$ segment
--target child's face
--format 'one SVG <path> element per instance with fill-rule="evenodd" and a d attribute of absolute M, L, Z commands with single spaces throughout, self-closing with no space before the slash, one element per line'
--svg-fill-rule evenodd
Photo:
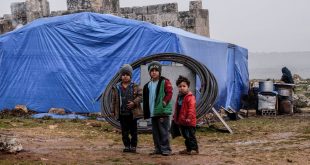
<path fill-rule="evenodd" d="M 186 82 L 182 82 L 178 85 L 178 89 L 180 93 L 185 94 L 189 91 L 189 88 Z"/>
<path fill-rule="evenodd" d="M 123 73 L 121 77 L 122 82 L 127 83 L 131 81 L 131 78 L 129 74 L 127 73 Z"/>
<path fill-rule="evenodd" d="M 159 71 L 156 69 L 152 69 L 150 72 L 150 76 L 151 78 L 156 80 L 157 79 L 159 78 Z"/>

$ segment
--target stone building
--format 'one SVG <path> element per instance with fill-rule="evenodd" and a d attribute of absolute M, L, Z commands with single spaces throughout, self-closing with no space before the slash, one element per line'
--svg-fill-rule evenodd
<path fill-rule="evenodd" d="M 0 21 L 0 34 L 2 34 L 10 31 L 13 30 L 12 23 L 13 22 L 9 19 L 7 19 L 1 18 Z"/>
<path fill-rule="evenodd" d="M 131 19 L 139 20 L 149 22 L 161 26 L 172 26 L 181 28 L 187 31 L 195 33 L 206 36 L 210 37 L 209 30 L 209 15 L 207 9 L 202 9 L 202 1 L 191 1 L 189 5 L 189 11 L 185 11 L 179 12 L 177 3 L 171 3 L 155 5 L 146 6 L 138 7 L 128 7 L 120 8 L 119 0 L 67 0 L 68 11 L 73 12 L 85 11 L 89 11 L 101 13 L 108 13 Z"/>
<path fill-rule="evenodd" d="M 46 0 L 26 0 L 26 8 L 27 22 L 30 22 L 36 19 L 44 17 L 49 17 L 50 15 L 50 11 L 49 2 Z"/>
<path fill-rule="evenodd" d="M 210 37 L 209 30 L 209 14 L 207 9 L 202 9 L 202 4 L 201 0 L 195 1 L 191 1 L 189 4 L 189 11 L 178 11 L 178 3 L 170 3 L 146 6 L 138 7 L 128 7 L 120 8 L 119 0 L 67 0 L 67 11 L 54 11 L 50 13 L 49 4 L 48 0 L 26 0 L 25 2 L 11 3 L 12 20 L 3 21 L 7 19 L 2 19 L 2 25 L 0 21 L 0 27 L 5 28 L 4 32 L 9 31 L 6 27 L 11 27 L 11 30 L 19 24 L 24 25 L 38 18 L 52 16 L 56 16 L 79 12 L 87 11 L 101 13 L 107 13 L 115 15 L 126 18 L 149 22 L 161 26 L 172 26 L 180 28 L 190 32 Z M 11 26 L 8 25 L 11 23 Z M 3 33 L 1 30 L 0 33 Z"/>
<path fill-rule="evenodd" d="M 27 22 L 26 4 L 26 3 L 27 2 L 18 2 L 14 3 L 11 3 L 11 8 L 12 18 L 17 24 L 21 24 L 25 25 Z"/>
<path fill-rule="evenodd" d="M 50 12 L 49 3 L 47 0 L 26 0 L 25 2 L 21 2 L 11 3 L 11 14 L 13 14 L 9 16 L 5 14 L 3 18 L 0 18 L 0 34 L 11 31 L 17 27 L 24 25 L 36 19 L 44 17 L 48 17 L 50 16 Z"/>
<path fill-rule="evenodd" d="M 68 11 L 90 11 L 100 13 L 106 13 L 118 15 L 120 8 L 119 0 L 67 0 L 67 7 Z"/>
<path fill-rule="evenodd" d="M 50 16 L 50 12 L 49 3 L 47 0 L 27 0 L 24 2 L 11 3 L 11 11 L 13 19 L 13 22 L 15 22 L 18 24 L 22 24 L 24 25 L 36 19 L 43 17 L 48 17 Z"/>
<path fill-rule="evenodd" d="M 202 8 L 202 1 L 190 1 L 190 10 L 186 11 L 178 12 L 178 3 L 171 3 L 155 5 L 139 7 L 125 8 L 121 8 L 121 15 L 126 18 L 134 19 L 149 22 L 161 26 L 172 26 L 180 28 L 185 30 L 191 32 L 209 37 L 209 27 L 208 10 Z"/>

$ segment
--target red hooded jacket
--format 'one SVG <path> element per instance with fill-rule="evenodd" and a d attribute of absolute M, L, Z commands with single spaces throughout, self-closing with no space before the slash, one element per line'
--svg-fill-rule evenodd
<path fill-rule="evenodd" d="M 194 95 L 190 92 L 189 93 L 185 95 L 183 100 L 181 108 L 179 111 L 178 116 L 177 115 L 177 102 L 178 98 L 177 98 L 175 106 L 175 110 L 174 112 L 173 119 L 175 123 L 184 126 L 191 126 L 196 127 L 196 100 Z"/>

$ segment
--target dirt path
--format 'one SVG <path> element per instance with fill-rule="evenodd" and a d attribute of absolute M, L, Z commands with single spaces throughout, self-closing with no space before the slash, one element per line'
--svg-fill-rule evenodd
<path fill-rule="evenodd" d="M 0 119 L 0 134 L 11 134 L 18 138 L 26 151 L 14 155 L 8 154 L 0 154 L 0 164 L 13 164 L 17 163 L 24 164 L 176 164 L 180 165 L 197 164 L 310 164 L 310 116 L 307 114 L 299 114 L 292 116 L 284 116 L 272 118 L 252 118 L 231 122 L 229 124 L 235 132 L 233 135 L 212 130 L 206 127 L 198 130 L 197 134 L 200 150 L 200 155 L 185 156 L 177 154 L 168 157 L 160 156 L 151 156 L 147 155 L 153 150 L 152 136 L 148 134 L 139 134 L 138 154 L 126 153 L 122 153 L 123 146 L 122 146 L 120 134 L 112 128 L 106 123 L 92 120 L 86 121 L 48 120 L 26 119 Z M 183 138 L 172 139 L 172 148 L 174 153 L 176 153 L 184 148 Z M 92 123 L 96 123 L 94 127 Z"/>

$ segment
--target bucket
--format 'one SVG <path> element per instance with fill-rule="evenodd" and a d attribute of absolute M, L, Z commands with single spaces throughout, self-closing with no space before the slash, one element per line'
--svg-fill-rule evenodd
<path fill-rule="evenodd" d="M 274 86 L 273 81 L 260 81 L 259 84 L 259 91 L 262 92 L 273 92 L 274 90 Z"/>
<path fill-rule="evenodd" d="M 278 94 L 281 96 L 291 96 L 291 89 L 285 89 L 281 88 L 283 89 L 278 89 Z"/>

